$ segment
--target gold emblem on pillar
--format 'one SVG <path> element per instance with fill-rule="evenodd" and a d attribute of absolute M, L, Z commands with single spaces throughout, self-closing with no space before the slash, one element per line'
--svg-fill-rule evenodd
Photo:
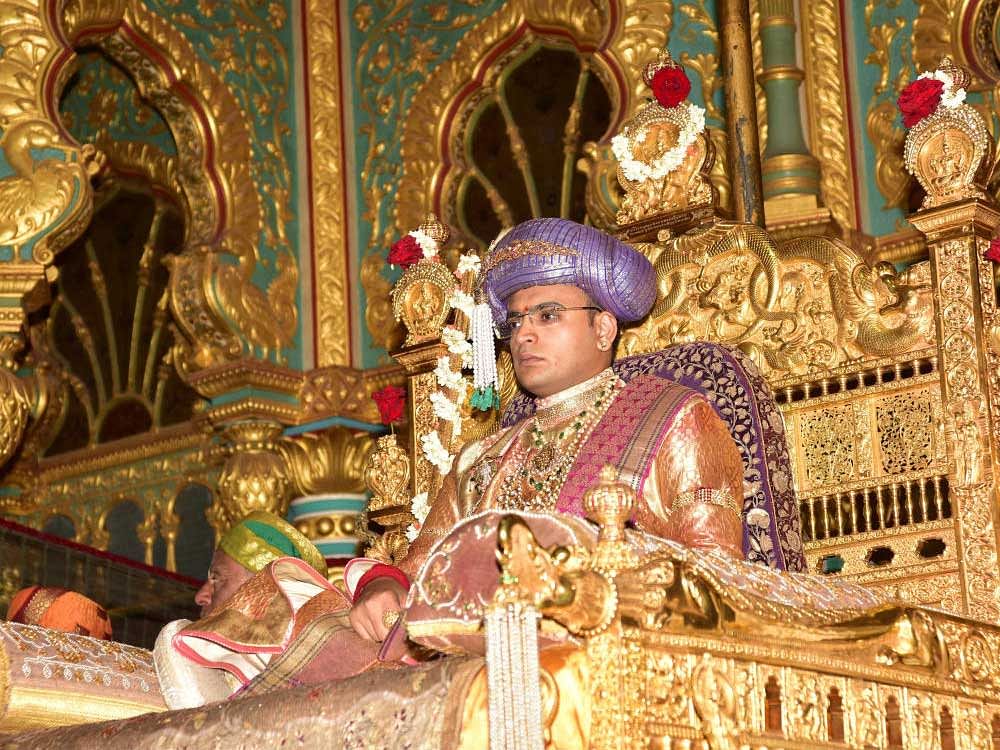
<path fill-rule="evenodd" d="M 292 484 L 288 470 L 277 446 L 282 430 L 281 424 L 265 421 L 246 421 L 227 426 L 223 436 L 226 444 L 221 450 L 222 455 L 227 456 L 223 470 L 218 481 L 219 501 L 210 511 L 210 521 L 220 533 L 253 511 L 264 510 L 282 517 L 286 513 Z"/>
<path fill-rule="evenodd" d="M 0 466 L 6 463 L 17 449 L 30 416 L 30 401 L 24 384 L 14 373 L 16 353 L 20 350 L 23 342 L 19 335 L 5 335 L 0 338 Z"/>
<path fill-rule="evenodd" d="M 371 453 L 364 472 L 365 483 L 372 495 L 369 505 L 369 511 L 381 511 L 386 509 L 402 507 L 409 508 L 409 488 L 410 470 L 409 453 L 398 445 L 395 434 L 378 438 L 375 450 Z"/>
<path fill-rule="evenodd" d="M 415 519 L 410 511 L 410 457 L 408 451 L 399 446 L 395 434 L 378 438 L 375 448 L 370 455 L 364 473 L 365 483 L 372 495 L 368 507 L 367 516 L 388 531 L 380 536 L 369 534 L 372 544 L 366 552 L 367 556 L 390 563 L 396 563 L 404 557 L 408 549 L 408 541 L 405 535 L 405 528 Z"/>
<path fill-rule="evenodd" d="M 449 299 L 455 287 L 455 278 L 449 269 L 437 257 L 424 258 L 408 268 L 393 289 L 393 312 L 397 320 L 403 323 L 407 331 L 405 345 L 411 345 L 438 338 L 450 311 Z M 428 214 L 418 229 L 435 242 L 439 252 L 449 238 L 449 231 L 433 214 Z"/>
<path fill-rule="evenodd" d="M 983 119 L 975 109 L 965 103 L 954 107 L 938 106 L 933 113 L 923 119 L 911 129 L 906 139 L 904 158 L 907 169 L 914 174 L 926 193 L 922 208 L 930 208 L 954 201 L 975 198 L 985 199 L 993 146 L 991 138 Z M 967 88 L 971 79 L 968 72 L 956 66 L 946 56 L 938 68 L 952 76 L 955 88 Z"/>
<path fill-rule="evenodd" d="M 662 106 L 655 100 L 643 105 L 624 126 L 618 138 L 627 143 L 630 160 L 647 168 L 642 171 L 651 175 L 641 179 L 629 178 L 627 164 L 619 163 L 617 177 L 625 193 L 616 219 L 620 225 L 632 224 L 660 214 L 714 206 L 715 196 L 710 176 L 714 158 L 714 146 L 704 130 L 704 111 L 685 102 L 669 108 Z M 655 62 L 645 66 L 642 79 L 650 86 L 654 75 L 662 68 L 678 66 L 664 48 Z M 677 163 L 664 174 L 662 164 Z"/>

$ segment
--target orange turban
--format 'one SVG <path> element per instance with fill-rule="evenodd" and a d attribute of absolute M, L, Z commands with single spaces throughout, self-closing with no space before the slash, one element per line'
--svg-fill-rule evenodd
<path fill-rule="evenodd" d="M 54 587 L 45 587 L 34 585 L 21 590 L 13 598 L 8 609 L 7 621 L 39 626 L 59 631 L 79 634 L 105 640 L 112 640 L 112 629 L 107 611 L 91 599 L 72 591 Z"/>

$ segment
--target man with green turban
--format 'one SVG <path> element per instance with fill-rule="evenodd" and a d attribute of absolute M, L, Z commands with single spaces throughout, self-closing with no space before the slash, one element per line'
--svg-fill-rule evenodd
<path fill-rule="evenodd" d="M 288 522 L 275 515 L 265 511 L 255 511 L 229 529 L 222 537 L 213 556 L 206 581 L 195 595 L 195 603 L 201 606 L 201 616 L 205 617 L 231 598 L 240 587 L 273 560 L 283 557 L 293 557 L 301 559 L 323 576 L 327 577 L 327 568 L 324 557 L 312 543 Z"/>

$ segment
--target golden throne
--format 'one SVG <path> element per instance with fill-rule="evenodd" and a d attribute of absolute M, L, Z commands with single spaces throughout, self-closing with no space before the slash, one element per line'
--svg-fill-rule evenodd
<path fill-rule="evenodd" d="M 551 605 L 551 589 L 532 585 L 531 566 L 551 566 L 530 532 L 510 536 L 500 544 L 506 580 L 493 602 L 533 607 L 582 636 L 591 671 L 592 747 L 998 747 L 999 739 L 1000 580 L 996 554 L 993 415 L 997 409 L 998 338 L 993 264 L 982 257 L 1000 216 L 983 189 L 994 151 L 981 121 L 968 106 L 940 111 L 912 130 L 906 145 L 906 164 L 927 192 L 923 207 L 910 219 L 926 235 L 929 259 L 900 272 L 888 263 L 869 264 L 847 241 L 827 236 L 775 238 L 757 226 L 720 217 L 707 178 L 713 148 L 706 138 L 662 184 L 626 185 L 618 232 L 645 251 L 657 267 L 660 294 L 649 320 L 623 334 L 619 354 L 633 355 L 702 340 L 736 347 L 762 370 L 784 420 L 809 574 L 803 578 L 748 565 L 724 570 L 698 555 L 677 548 L 638 559 L 620 544 L 629 501 L 622 487 L 598 487 L 591 501 L 592 518 L 601 522 L 601 538 L 588 561 L 553 574 L 580 597 L 580 611 L 568 612 Z M 411 455 L 413 484 L 376 484 L 374 510 L 389 529 L 374 548 L 391 561 L 405 553 L 403 530 L 411 522 L 407 494 L 435 490 L 436 474 L 417 448 Z M 454 433 L 422 404 L 436 387 L 431 367 L 438 356 L 450 356 L 432 334 L 413 338 L 409 319 L 411 338 L 396 357 L 409 371 L 414 436 L 436 430 L 447 447 Z M 944 175 L 939 152 L 947 142 L 952 158 Z M 489 428 L 470 420 L 465 437 Z M 406 276 L 393 293 L 406 296 Z"/>

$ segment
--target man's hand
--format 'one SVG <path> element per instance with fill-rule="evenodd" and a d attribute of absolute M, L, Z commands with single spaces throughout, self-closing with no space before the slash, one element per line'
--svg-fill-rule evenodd
<path fill-rule="evenodd" d="M 387 612 L 401 612 L 407 592 L 398 582 L 390 578 L 379 578 L 370 582 L 364 589 L 359 599 L 355 602 L 350 611 L 349 620 L 356 632 L 363 638 L 379 642 L 384 641 L 390 630 L 392 623 L 386 624 L 385 617 Z"/>

